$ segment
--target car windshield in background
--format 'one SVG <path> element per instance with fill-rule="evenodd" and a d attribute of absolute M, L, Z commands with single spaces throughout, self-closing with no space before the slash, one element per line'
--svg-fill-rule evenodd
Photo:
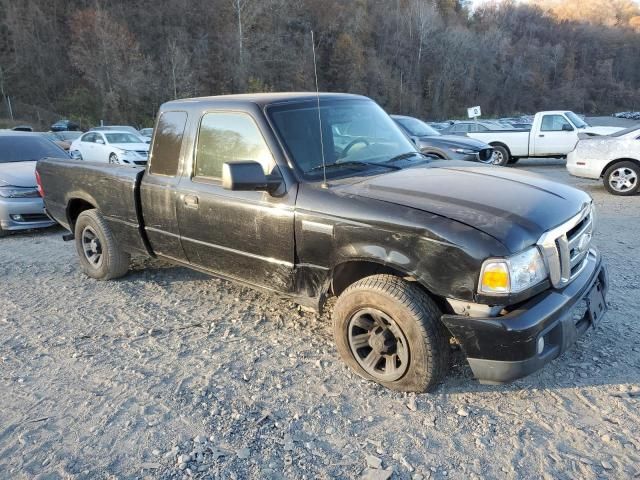
<path fill-rule="evenodd" d="M 572 112 L 565 112 L 565 114 L 574 125 L 578 128 L 585 128 L 589 126 L 590 125 L 583 120 L 579 117 L 579 116 Z"/>
<path fill-rule="evenodd" d="M 442 135 L 438 131 L 419 119 L 406 117 L 398 117 L 397 120 L 411 135 L 419 137 L 424 136 L 437 136 Z"/>
<path fill-rule="evenodd" d="M 386 162 L 406 153 L 418 153 L 415 147 L 394 122 L 377 104 L 368 100 L 359 100 L 321 101 L 320 112 L 321 112 L 323 149 L 321 148 L 321 139 L 317 104 L 315 100 L 292 104 L 270 106 L 267 111 L 275 126 L 278 134 L 296 165 L 309 180 L 322 179 L 323 150 L 325 164 L 335 167 L 326 172 L 328 176 L 344 175 L 343 169 L 361 169 L 371 162 Z M 370 165 L 371 169 L 379 166 Z M 343 164 L 343 168 L 336 168 Z"/>
<path fill-rule="evenodd" d="M 45 138 L 34 135 L 27 135 L 23 136 L 0 136 L 0 163 L 5 163 L 27 161 L 36 161 L 46 157 L 66 157 L 67 153 L 50 141 Z"/>
<path fill-rule="evenodd" d="M 56 132 L 52 134 L 55 136 L 60 140 L 67 141 L 72 141 L 78 138 L 82 135 L 82 132 L 76 131 L 64 131 L 60 132 Z"/>
<path fill-rule="evenodd" d="M 141 139 L 138 137 L 128 133 L 105 133 L 107 140 L 110 144 L 115 144 L 136 143 L 142 143 Z"/>
<path fill-rule="evenodd" d="M 635 132 L 640 133 L 640 125 L 635 125 L 635 126 L 618 131 L 609 135 L 612 137 L 622 137 Z"/>

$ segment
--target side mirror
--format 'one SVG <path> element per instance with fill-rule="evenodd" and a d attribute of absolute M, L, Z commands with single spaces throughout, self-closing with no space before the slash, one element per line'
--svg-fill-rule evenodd
<path fill-rule="evenodd" d="M 266 191 L 273 195 L 282 186 L 282 179 L 279 174 L 273 175 L 265 175 L 262 165 L 255 161 L 236 161 L 234 162 L 224 162 L 222 172 L 222 188 L 233 191 Z"/>
<path fill-rule="evenodd" d="M 572 126 L 566 123 L 562 125 L 562 131 L 572 131 L 574 130 Z"/>

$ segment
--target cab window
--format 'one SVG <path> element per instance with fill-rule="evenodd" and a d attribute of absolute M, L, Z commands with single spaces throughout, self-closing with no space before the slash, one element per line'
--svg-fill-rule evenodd
<path fill-rule="evenodd" d="M 542 120 L 541 127 L 541 131 L 562 131 L 566 124 L 566 126 L 573 130 L 573 128 L 563 115 L 544 115 Z"/>
<path fill-rule="evenodd" d="M 213 112 L 205 114 L 202 118 L 198 135 L 194 170 L 193 176 L 197 178 L 214 179 L 220 179 L 222 175 L 222 167 L 225 162 L 245 160 L 255 161 L 261 164 L 265 173 L 269 173 L 274 163 L 273 158 L 257 126 L 251 117 L 242 113 Z"/>

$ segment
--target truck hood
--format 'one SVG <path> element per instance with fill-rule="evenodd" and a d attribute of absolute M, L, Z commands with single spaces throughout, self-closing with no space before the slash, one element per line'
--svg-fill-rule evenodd
<path fill-rule="evenodd" d="M 585 129 L 579 130 L 579 134 L 604 135 L 609 135 L 618 131 L 624 129 L 620 127 L 586 127 Z"/>
<path fill-rule="evenodd" d="M 452 135 L 440 135 L 438 136 L 429 136 L 419 137 L 418 139 L 422 147 L 430 146 L 456 148 L 472 149 L 478 151 L 487 148 L 492 148 L 486 143 L 476 139 Z"/>
<path fill-rule="evenodd" d="M 18 187 L 35 187 L 36 185 L 35 173 L 36 161 L 25 161 L 23 162 L 18 162 L 0 163 L 0 186 L 4 186 L 8 185 Z"/>
<path fill-rule="evenodd" d="M 365 179 L 353 184 L 336 187 L 339 192 L 383 201 L 416 209 L 452 219 L 475 228 L 495 238 L 514 254 L 535 243 L 543 233 L 563 223 L 578 213 L 592 200 L 586 193 L 571 187 L 551 181 L 535 174 L 519 172 L 504 167 L 478 166 L 465 162 L 437 161 L 425 166 L 405 169 Z"/>

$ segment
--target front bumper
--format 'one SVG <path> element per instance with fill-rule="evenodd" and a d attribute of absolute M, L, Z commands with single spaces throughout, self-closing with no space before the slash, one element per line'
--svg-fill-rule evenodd
<path fill-rule="evenodd" d="M 451 151 L 449 152 L 450 160 L 457 160 L 475 162 L 486 163 L 490 163 L 493 155 L 494 149 L 492 148 L 487 148 L 477 151 L 472 154 L 463 154 Z"/>
<path fill-rule="evenodd" d="M 42 198 L 0 198 L 0 227 L 2 230 L 9 231 L 30 229 L 48 227 L 55 224 L 44 212 L 44 206 Z"/>
<path fill-rule="evenodd" d="M 509 382 L 538 370 L 568 349 L 586 330 L 599 322 L 606 309 L 607 275 L 599 254 L 594 249 L 588 254 L 586 267 L 571 283 L 562 289 L 549 289 L 535 296 L 507 314 L 499 317 L 480 318 L 457 315 L 443 315 L 442 320 L 463 349 L 475 377 L 483 383 L 502 383 Z M 602 307 L 595 316 L 592 311 L 599 305 L 588 306 L 596 297 L 592 294 L 597 287 L 601 290 Z M 544 346 L 540 351 L 541 341 Z"/>

